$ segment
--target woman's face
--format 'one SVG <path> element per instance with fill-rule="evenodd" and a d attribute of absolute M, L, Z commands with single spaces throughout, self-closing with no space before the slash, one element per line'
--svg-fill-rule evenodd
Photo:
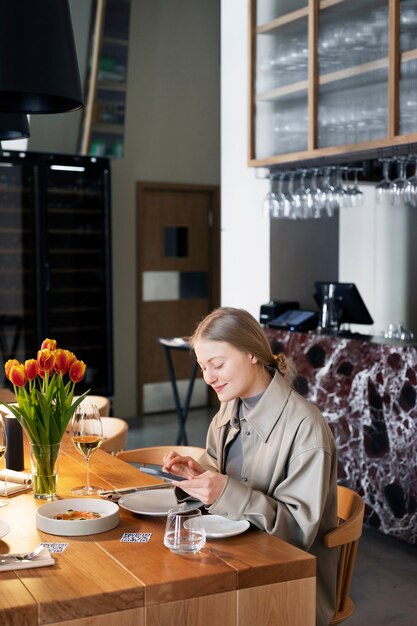
<path fill-rule="evenodd" d="M 262 392 L 266 387 L 264 374 L 265 370 L 259 364 L 256 358 L 248 353 L 243 352 L 226 342 L 198 339 L 193 346 L 197 359 L 202 371 L 205 382 L 213 388 L 221 402 L 226 402 L 238 398 L 249 398 Z"/>

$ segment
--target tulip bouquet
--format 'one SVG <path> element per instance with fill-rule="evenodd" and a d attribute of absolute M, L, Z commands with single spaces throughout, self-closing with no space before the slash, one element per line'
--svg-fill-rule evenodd
<path fill-rule="evenodd" d="M 51 468 L 59 451 L 59 445 L 75 409 L 87 395 L 88 391 L 83 394 L 73 403 L 75 385 L 84 378 L 86 367 L 85 363 L 77 359 L 73 353 L 64 349 L 57 349 L 57 342 L 52 339 L 44 339 L 36 359 L 27 359 L 24 364 L 15 359 L 8 360 L 5 365 L 5 376 L 13 385 L 17 403 L 6 405 L 21 425 L 29 440 L 39 465 L 45 465 L 37 473 L 45 485 L 36 484 L 33 475 L 34 492 L 52 491 L 57 484 L 45 484 L 52 480 L 53 473 Z M 44 451 L 55 446 L 56 454 Z"/>

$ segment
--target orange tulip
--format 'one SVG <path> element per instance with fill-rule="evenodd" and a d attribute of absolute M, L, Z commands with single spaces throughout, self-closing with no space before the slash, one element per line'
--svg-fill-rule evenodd
<path fill-rule="evenodd" d="M 37 360 L 38 365 L 40 372 L 51 372 L 54 367 L 54 363 L 55 359 L 54 354 L 51 350 L 47 349 L 42 349 L 38 351 Z"/>
<path fill-rule="evenodd" d="M 57 344 L 56 340 L 47 338 L 42 342 L 41 349 L 41 350 L 46 349 L 53 351 L 57 349 Z"/>
<path fill-rule="evenodd" d="M 75 354 L 68 350 L 65 350 L 68 360 L 68 368 L 71 367 L 72 363 L 76 360 L 76 358 Z"/>
<path fill-rule="evenodd" d="M 77 359 L 76 359 L 71 366 L 69 370 L 69 376 L 71 380 L 75 383 L 76 383 L 80 382 L 83 378 L 86 370 L 86 366 L 84 362 Z"/>
<path fill-rule="evenodd" d="M 30 359 L 26 360 L 24 365 L 26 378 L 30 381 L 30 380 L 34 380 L 38 374 L 38 364 L 36 359 Z"/>
<path fill-rule="evenodd" d="M 25 373 L 25 368 L 23 364 L 19 364 L 17 365 L 12 365 L 9 372 L 9 378 L 13 385 L 20 387 L 23 387 L 27 381 Z"/>
<path fill-rule="evenodd" d="M 54 367 L 55 371 L 59 373 L 64 374 L 68 371 L 69 367 L 69 361 L 67 351 L 63 349 L 57 349 L 54 353 L 55 360 L 54 363 Z"/>
<path fill-rule="evenodd" d="M 12 366 L 16 365 L 20 365 L 20 362 L 16 359 L 9 359 L 5 364 L 5 372 L 6 378 L 10 379 L 9 378 L 9 374 L 12 367 Z"/>

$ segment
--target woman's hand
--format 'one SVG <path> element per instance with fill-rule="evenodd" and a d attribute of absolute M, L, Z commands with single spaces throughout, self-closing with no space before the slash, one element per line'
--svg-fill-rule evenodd
<path fill-rule="evenodd" d="M 213 470 L 207 470 L 190 457 L 178 455 L 175 451 L 171 451 L 163 458 L 163 470 L 183 477 L 187 480 L 177 482 L 173 480 L 173 484 L 193 497 L 208 505 L 212 504 L 221 494 L 225 486 L 228 477 Z"/>
<path fill-rule="evenodd" d="M 212 470 L 208 470 L 193 478 L 178 482 L 174 481 L 172 484 L 178 487 L 193 497 L 199 500 L 206 505 L 210 505 L 215 502 L 222 492 L 227 481 L 227 476 Z"/>
<path fill-rule="evenodd" d="M 191 457 L 178 455 L 175 451 L 172 451 L 163 457 L 163 470 L 186 478 L 193 478 L 205 472 L 205 469 Z"/>

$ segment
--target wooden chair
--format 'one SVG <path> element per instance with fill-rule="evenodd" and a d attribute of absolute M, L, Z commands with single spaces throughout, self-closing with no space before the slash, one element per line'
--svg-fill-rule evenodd
<path fill-rule="evenodd" d="M 0 402 L 5 402 L 9 404 L 14 403 L 16 402 L 16 398 L 14 392 L 5 387 L 1 387 L 0 390 Z"/>
<path fill-rule="evenodd" d="M 349 617 L 355 611 L 355 606 L 349 594 L 353 571 L 360 537 L 362 533 L 364 513 L 365 506 L 363 500 L 357 493 L 343 486 L 338 486 L 337 527 L 325 535 L 323 539 L 323 545 L 327 548 L 340 548 L 337 576 L 336 597 L 336 611 L 329 626 L 340 623 Z"/>
<path fill-rule="evenodd" d="M 114 417 L 101 417 L 101 419 L 103 430 L 103 435 L 104 439 L 101 445 L 101 449 L 107 452 L 115 455 L 117 453 L 121 451 L 127 446 L 128 423 L 122 419 Z"/>
<path fill-rule="evenodd" d="M 143 465 L 162 465 L 165 454 L 173 450 L 184 456 L 190 456 L 197 460 L 205 452 L 204 448 L 189 446 L 173 446 L 161 446 L 140 448 L 124 451 L 116 454 L 117 457 L 127 462 L 140 464 Z"/>
<path fill-rule="evenodd" d="M 96 405 L 99 411 L 101 417 L 106 417 L 110 415 L 110 400 L 108 397 L 96 395 L 87 395 L 84 401 Z M 74 396 L 74 401 L 80 397 L 78 396 Z"/>

